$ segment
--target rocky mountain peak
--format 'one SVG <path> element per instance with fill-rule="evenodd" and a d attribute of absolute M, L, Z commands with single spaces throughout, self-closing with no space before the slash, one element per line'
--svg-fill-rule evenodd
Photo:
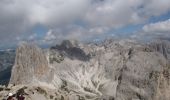
<path fill-rule="evenodd" d="M 71 48 L 79 46 L 78 45 L 78 41 L 76 40 L 63 40 L 61 44 L 62 47 L 67 48 Z"/>
<path fill-rule="evenodd" d="M 166 40 L 156 40 L 158 41 L 154 41 L 149 44 L 149 48 L 150 48 L 155 51 L 162 53 L 165 57 L 166 58 L 170 60 L 170 41 Z"/>
<path fill-rule="evenodd" d="M 31 83 L 36 80 L 41 80 L 46 79 L 44 80 L 48 79 L 46 75 L 49 73 L 50 69 L 48 66 L 48 62 L 44 53 L 40 48 L 35 45 L 26 43 L 23 43 L 17 48 L 16 53 L 15 63 L 12 69 L 12 74 L 11 76 L 10 83 L 15 84 L 26 84 Z"/>
<path fill-rule="evenodd" d="M 169 82 L 170 84 L 170 65 L 167 58 L 164 53 L 166 51 L 167 56 L 169 54 L 167 44 L 165 45 L 154 43 L 146 44 L 146 45 L 131 41 L 111 41 L 109 40 L 97 45 L 95 44 L 84 44 L 81 48 L 78 43 L 67 40 L 60 45 L 55 46 L 45 51 L 34 45 L 26 43 L 21 44 L 16 51 L 16 56 L 15 63 L 12 69 L 12 73 L 10 81 L 11 84 L 16 84 L 19 88 L 20 84 L 24 85 L 33 86 L 37 84 L 43 88 L 36 87 L 32 90 L 36 95 L 40 96 L 38 92 L 45 88 L 44 86 L 48 86 L 47 92 L 43 92 L 41 95 L 44 99 L 42 100 L 49 100 L 50 96 L 53 95 L 57 96 L 56 98 L 60 100 L 99 100 L 103 99 L 108 100 L 169 100 L 170 87 Z M 31 92 L 26 91 L 29 95 L 34 97 L 36 96 L 29 93 Z M 63 96 L 55 95 L 57 94 L 61 94 Z M 38 100 L 36 99 L 30 99 L 33 100 Z"/>

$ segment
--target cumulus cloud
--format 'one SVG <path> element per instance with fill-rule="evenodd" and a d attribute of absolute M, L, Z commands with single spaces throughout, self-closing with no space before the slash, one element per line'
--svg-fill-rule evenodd
<path fill-rule="evenodd" d="M 33 34 L 28 37 L 28 40 L 31 40 L 29 41 L 34 40 L 38 37 L 36 33 Z"/>
<path fill-rule="evenodd" d="M 159 16 L 166 13 L 170 10 L 170 0 L 112 0 L 0 0 L 0 37 L 1 43 L 5 43 L 13 41 L 13 43 L 17 42 L 20 40 L 35 40 L 39 37 L 30 31 L 38 24 L 46 27 L 49 31 L 42 37 L 42 41 L 53 41 L 72 38 L 79 39 L 86 39 L 101 35 L 102 36 L 110 30 L 120 28 L 127 25 L 131 25 L 145 23 L 150 17 L 155 16 Z M 144 28 L 145 31 L 150 31 L 148 27 L 153 27 L 153 25 L 149 25 Z M 80 23 L 75 22 L 78 20 Z M 40 41 L 40 39 L 37 40 Z"/>
<path fill-rule="evenodd" d="M 141 30 L 136 32 L 131 36 L 129 37 L 139 39 L 147 38 L 149 39 L 156 38 L 170 38 L 170 19 L 168 19 L 168 20 L 156 22 L 154 23 L 150 23 L 143 26 Z"/>
<path fill-rule="evenodd" d="M 92 6 L 89 11 L 86 15 L 86 20 L 93 25 L 97 25 L 104 26 L 112 27 L 114 28 L 119 27 L 130 24 L 136 24 L 144 22 L 146 19 L 147 21 L 149 17 L 154 16 L 158 16 L 167 12 L 168 10 L 169 12 L 170 6 L 167 4 L 170 4 L 170 1 L 168 0 L 158 0 L 160 1 L 154 0 L 98 0 L 98 2 L 93 3 Z"/>
<path fill-rule="evenodd" d="M 47 41 L 56 39 L 56 36 L 54 35 L 52 30 L 49 30 L 44 38 L 44 40 L 46 40 Z"/>
<path fill-rule="evenodd" d="M 88 7 L 88 6 L 90 2 L 89 0 L 0 0 L 0 35 L 1 45 L 4 44 L 16 43 L 20 41 L 21 40 L 26 40 L 35 39 L 37 38 L 32 38 L 33 35 L 36 35 L 30 31 L 37 25 L 37 24 L 42 25 L 50 29 L 51 28 L 55 28 L 59 26 L 59 25 L 63 25 L 63 26 L 69 23 L 82 16 Z"/>
<path fill-rule="evenodd" d="M 143 28 L 144 32 L 154 34 L 156 34 L 161 33 L 159 34 L 164 33 L 170 33 L 170 19 L 168 19 L 168 20 L 155 23 L 152 23 L 144 26 Z"/>
<path fill-rule="evenodd" d="M 30 29 L 31 28 L 35 26 L 33 25 L 39 24 L 44 25 L 48 27 L 55 27 L 62 24 L 67 23 L 83 15 L 83 14 L 88 6 L 89 2 L 89 0 L 23 0 L 1 0 L 0 3 L 0 14 L 1 12 L 0 21 L 0 33 L 3 34 L 14 34 L 23 33 Z"/>
<path fill-rule="evenodd" d="M 139 0 L 121 0 L 103 0 L 105 1 L 94 3 L 93 5 L 89 11 L 86 15 L 86 20 L 92 25 L 97 26 L 103 26 L 112 27 L 114 28 L 123 26 L 127 24 L 134 24 L 139 22 L 142 21 L 142 18 L 140 18 L 136 11 L 135 12 L 137 6 L 139 6 L 141 4 Z"/>
<path fill-rule="evenodd" d="M 167 20 L 158 22 L 149 24 L 144 26 L 142 31 L 144 32 L 140 33 L 140 34 L 144 36 L 148 36 L 152 38 L 170 38 L 170 19 Z"/>
<path fill-rule="evenodd" d="M 95 38 L 99 35 L 103 35 L 103 32 L 108 30 L 107 28 L 101 27 L 86 28 L 81 26 L 75 25 L 67 25 L 67 26 L 54 29 L 50 29 L 46 34 L 43 39 L 44 44 L 45 43 L 49 43 L 47 44 L 51 43 L 55 44 L 56 43 L 63 40 L 70 39 L 76 40 L 85 41 L 88 39 Z"/>

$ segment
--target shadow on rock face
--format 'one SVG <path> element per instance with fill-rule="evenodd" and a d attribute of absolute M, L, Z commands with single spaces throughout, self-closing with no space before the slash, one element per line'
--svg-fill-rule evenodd
<path fill-rule="evenodd" d="M 0 85 L 7 85 L 10 79 L 11 74 L 11 70 L 15 60 L 15 50 L 11 50 L 9 51 L 0 51 Z"/>
<path fill-rule="evenodd" d="M 8 68 L 0 72 L 0 85 L 7 85 L 9 82 L 11 74 L 11 68 Z"/>
<path fill-rule="evenodd" d="M 60 45 L 56 45 L 56 46 L 51 48 L 51 50 L 55 50 L 54 49 L 58 51 L 59 51 L 59 53 L 65 56 L 66 56 L 71 59 L 76 59 L 84 61 L 89 61 L 91 57 L 90 56 L 90 55 L 85 53 L 84 50 L 83 50 L 80 48 L 76 46 L 79 44 L 75 43 L 74 44 L 72 43 L 70 42 L 72 41 L 66 40 Z"/>
<path fill-rule="evenodd" d="M 76 59 L 84 61 L 88 61 L 90 59 L 90 55 L 86 55 L 84 51 L 83 50 L 79 48 L 73 47 L 74 48 L 70 48 L 66 50 L 66 54 L 67 54 L 69 58 L 74 59 Z"/>

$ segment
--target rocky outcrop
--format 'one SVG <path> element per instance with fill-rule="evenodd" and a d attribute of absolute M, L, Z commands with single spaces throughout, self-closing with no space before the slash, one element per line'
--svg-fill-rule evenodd
<path fill-rule="evenodd" d="M 51 69 L 49 68 L 47 59 L 45 54 L 41 49 L 34 45 L 25 43 L 22 43 L 19 47 L 18 49 L 17 47 L 16 54 L 15 63 L 12 69 L 12 73 L 10 81 L 11 84 L 26 84 L 33 83 L 39 80 L 44 81 L 50 82 L 50 80 L 52 77 Z"/>
<path fill-rule="evenodd" d="M 71 59 L 75 59 L 84 61 L 88 61 L 90 59 L 90 55 L 86 54 L 84 50 L 81 50 L 83 49 L 79 47 L 83 44 L 81 44 L 76 41 L 70 40 L 72 41 L 68 40 L 64 40 L 61 44 L 62 45 L 56 45 L 55 47 L 51 47 L 51 51 L 54 51 L 51 56 L 52 56 L 56 53 L 55 52 L 60 54 L 60 56 L 66 55 L 65 56 Z"/>
<path fill-rule="evenodd" d="M 157 51 L 164 55 L 164 57 L 168 59 L 169 61 L 170 59 L 170 42 L 166 40 L 158 40 L 160 41 L 155 41 L 151 43 L 150 43 L 149 47 L 153 50 Z"/>
<path fill-rule="evenodd" d="M 57 94 L 57 99 L 68 100 L 99 100 L 103 99 L 110 100 L 169 100 L 170 86 L 170 66 L 168 58 L 169 52 L 167 46 L 160 46 L 156 45 L 156 48 L 154 45 L 150 46 L 142 44 L 132 41 L 118 41 L 108 40 L 99 44 L 89 43 L 91 44 L 80 44 L 77 42 L 66 40 L 61 45 L 57 45 L 49 49 L 44 53 L 41 49 L 36 46 L 27 44 L 22 44 L 17 50 L 15 64 L 12 70 L 12 74 L 11 78 L 10 83 L 17 84 L 22 84 L 29 85 L 31 83 L 34 87 L 38 82 L 42 89 L 45 86 L 53 90 L 46 90 L 47 92 L 43 94 L 46 99 L 49 100 L 51 94 Z M 154 49 L 159 47 L 163 49 Z M 33 91 L 34 91 L 38 88 L 34 88 Z M 31 95 L 33 94 L 27 93 Z"/>

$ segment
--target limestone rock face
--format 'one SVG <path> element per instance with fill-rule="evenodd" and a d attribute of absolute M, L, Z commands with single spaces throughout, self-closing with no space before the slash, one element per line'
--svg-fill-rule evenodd
<path fill-rule="evenodd" d="M 133 41 L 120 41 L 108 40 L 104 42 L 97 44 L 93 43 L 87 44 L 81 44 L 76 42 L 72 42 L 67 40 L 60 45 L 47 49 L 45 53 L 39 48 L 28 44 L 24 44 L 19 47 L 16 52 L 16 56 L 15 65 L 13 66 L 11 79 L 9 83 L 18 84 L 26 84 L 33 83 L 33 85 L 40 83 L 39 86 L 43 87 L 46 86 L 51 88 L 50 93 L 47 92 L 45 96 L 52 94 L 62 94 L 61 98 L 64 100 L 103 100 L 101 99 L 110 100 L 170 100 L 170 66 L 168 58 L 169 52 L 167 46 L 159 46 L 163 44 L 161 44 L 154 46 L 156 44 L 151 44 L 147 45 L 138 43 Z M 161 49 L 156 49 L 154 48 L 163 48 Z"/>
<path fill-rule="evenodd" d="M 170 59 L 170 42 L 166 40 L 161 40 L 163 41 L 159 40 L 161 41 L 155 41 L 153 42 L 149 45 L 151 49 L 152 49 L 159 52 L 165 56 L 165 59 L 166 57 L 169 61 Z"/>
<path fill-rule="evenodd" d="M 49 75 L 51 69 L 48 66 L 48 62 L 46 58 L 45 53 L 39 48 L 37 46 L 25 43 L 23 43 L 17 48 L 16 53 L 15 63 L 12 69 L 12 73 L 10 81 L 10 83 L 15 84 L 28 84 L 34 82 L 32 81 L 40 80 L 45 81 L 49 81 L 51 77 L 50 74 Z"/>

